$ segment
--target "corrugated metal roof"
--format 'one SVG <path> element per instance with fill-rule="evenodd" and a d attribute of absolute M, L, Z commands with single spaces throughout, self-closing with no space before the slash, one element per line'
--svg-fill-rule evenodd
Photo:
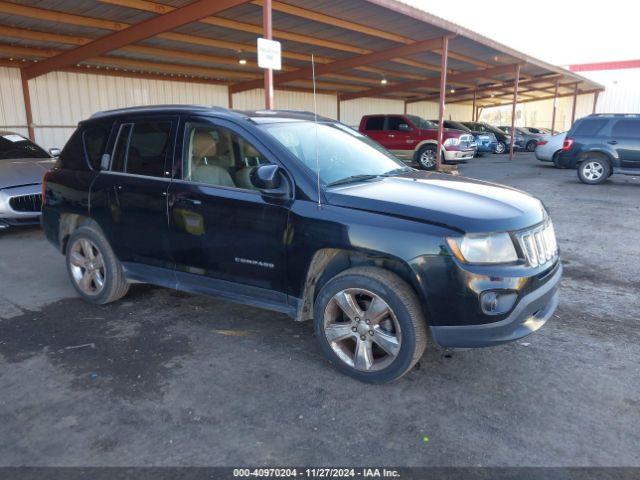
<path fill-rule="evenodd" d="M 560 75 L 561 81 L 579 83 L 581 90 L 589 91 L 603 88 L 598 84 L 573 73 L 532 58 L 455 24 L 393 0 L 274 0 L 273 15 L 274 38 L 281 40 L 284 54 L 283 63 L 289 71 L 310 66 L 307 59 L 313 53 L 321 63 L 358 56 L 358 52 L 377 52 L 401 45 L 454 33 L 449 45 L 448 68 L 452 74 L 517 63 L 521 63 L 521 80 L 556 74 Z M 15 29 L 78 36 L 90 39 L 101 37 L 123 28 L 124 24 L 133 25 L 155 17 L 158 13 L 143 10 L 139 5 L 124 6 L 128 2 L 119 0 L 120 5 L 98 0 L 0 0 L 0 25 Z M 226 58 L 231 61 L 242 56 L 255 63 L 255 42 L 262 25 L 262 8 L 258 2 L 249 2 L 221 12 L 216 18 L 237 22 L 232 25 L 197 22 L 182 26 L 172 31 L 183 36 L 161 35 L 142 41 L 140 45 L 167 50 Z M 399 59 L 384 60 L 364 67 L 344 70 L 322 78 L 343 92 L 364 91 L 374 86 L 372 80 L 387 78 L 390 85 L 412 81 L 420 77 L 437 79 L 441 58 L 438 52 L 426 52 Z M 149 72 L 158 72 L 158 64 L 189 66 L 199 69 L 210 67 L 218 71 L 209 78 L 220 79 L 220 70 L 229 70 L 228 79 L 232 83 L 239 82 L 234 72 L 252 72 L 259 75 L 258 70 L 224 62 L 177 59 L 175 54 L 160 56 L 143 52 L 119 50 L 105 55 L 99 64 L 105 65 L 104 57 L 111 56 L 136 62 L 140 72 L 140 62 L 154 63 Z M 16 36 L 1 36 L 0 44 L 39 49 L 66 50 L 79 43 L 53 40 L 39 40 L 32 35 L 21 34 Z M 457 101 L 469 100 L 472 96 L 470 89 L 466 96 L 463 89 L 485 88 L 493 83 L 514 81 L 514 73 L 506 73 L 491 79 L 480 77 L 456 83 Z M 409 99 L 429 94 L 438 89 L 415 87 L 402 92 L 399 87 L 386 92 L 377 92 L 379 96 L 403 97 Z M 55 19 L 47 16 L 17 11 L 20 6 L 49 10 L 75 16 Z M 526 91 L 527 98 L 547 95 L 556 79 L 542 83 L 536 91 Z M 146 3 L 178 8 L 190 4 L 191 0 L 155 0 Z M 310 77 L 285 84 L 298 87 L 307 84 Z M 573 93 L 573 85 L 559 88 L 560 94 Z M 80 17 L 90 18 L 90 22 L 84 22 Z M 492 102 L 484 98 L 480 104 Z M 0 58 L 9 56 L 0 52 Z M 90 59 L 82 63 L 92 64 Z"/>

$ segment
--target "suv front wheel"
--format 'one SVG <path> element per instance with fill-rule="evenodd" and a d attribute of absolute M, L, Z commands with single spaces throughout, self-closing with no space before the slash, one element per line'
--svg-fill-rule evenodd
<path fill-rule="evenodd" d="M 610 175 L 611 169 L 608 161 L 600 157 L 588 157 L 578 166 L 578 178 L 584 183 L 592 185 L 604 183 Z"/>
<path fill-rule="evenodd" d="M 416 155 L 416 160 L 418 164 L 420 169 L 427 170 L 434 170 L 436 166 L 437 150 L 437 146 L 432 144 L 428 144 L 421 147 L 418 151 Z"/>
<path fill-rule="evenodd" d="M 342 272 L 325 284 L 316 298 L 314 309 L 314 322 L 315 332 L 323 352 L 330 362 L 339 370 L 361 381 L 371 383 L 386 383 L 398 379 L 408 372 L 422 356 L 427 343 L 426 323 L 417 295 L 408 284 L 394 273 L 377 267 L 355 267 Z"/>

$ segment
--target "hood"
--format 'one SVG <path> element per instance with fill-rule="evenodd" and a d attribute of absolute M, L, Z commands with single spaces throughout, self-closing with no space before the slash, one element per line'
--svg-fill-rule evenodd
<path fill-rule="evenodd" d="M 413 171 L 404 175 L 377 179 L 372 181 L 341 186 L 327 192 L 327 200 L 334 205 L 411 218 L 420 221 L 442 225 L 467 233 L 510 231 L 525 228 L 539 223 L 545 219 L 546 211 L 539 200 L 523 192 L 507 187 L 481 181 L 432 172 Z"/>
<path fill-rule="evenodd" d="M 41 183 L 44 173 L 52 168 L 55 162 L 53 159 L 39 158 L 35 159 L 31 158 L 23 159 L 0 160 L 0 189 L 24 185 Z"/>

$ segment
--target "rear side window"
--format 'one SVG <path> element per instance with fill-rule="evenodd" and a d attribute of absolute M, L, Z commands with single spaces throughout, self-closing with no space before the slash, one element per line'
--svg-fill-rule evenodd
<path fill-rule="evenodd" d="M 124 124 L 120 126 L 113 153 L 112 170 L 133 174 L 158 177 L 164 176 L 166 160 L 170 138 L 172 123 L 168 121 L 150 121 L 148 122 L 138 122 L 134 124 Z"/>
<path fill-rule="evenodd" d="M 366 122 L 365 126 L 365 130 L 370 131 L 380 131 L 384 129 L 384 117 L 380 116 L 375 116 L 377 117 L 369 117 Z"/>
<path fill-rule="evenodd" d="M 164 168 L 170 137 L 172 122 L 166 121 L 164 122 L 141 122 L 134 125 L 132 134 L 130 139 L 126 165 L 126 173 L 160 177 L 164 175 L 165 168 Z"/>
<path fill-rule="evenodd" d="M 616 122 L 612 129 L 612 136 L 617 137 L 640 138 L 640 120 L 624 119 Z"/>
<path fill-rule="evenodd" d="M 71 170 L 86 170 L 88 169 L 84 154 L 82 142 L 82 129 L 77 129 L 68 140 L 63 149 L 59 157 L 58 162 L 61 168 Z"/>
<path fill-rule="evenodd" d="M 608 122 L 610 120 L 604 119 L 585 119 L 579 123 L 575 129 L 572 133 L 572 135 L 579 136 L 592 136 L 598 134 L 602 129 Z"/>
<path fill-rule="evenodd" d="M 400 130 L 399 125 L 408 123 L 401 117 L 393 116 L 389 116 L 388 119 L 388 124 L 387 129 L 391 131 L 396 131 Z"/>
<path fill-rule="evenodd" d="M 104 126 L 98 125 L 87 128 L 83 133 L 84 152 L 87 160 L 92 169 L 97 170 L 100 168 L 101 158 L 104 152 L 109 136 L 110 131 Z"/>

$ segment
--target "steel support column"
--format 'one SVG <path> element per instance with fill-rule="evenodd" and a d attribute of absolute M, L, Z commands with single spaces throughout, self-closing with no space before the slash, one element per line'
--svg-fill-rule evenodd
<path fill-rule="evenodd" d="M 572 126 L 575 121 L 576 109 L 577 104 L 578 88 L 578 83 L 576 83 L 574 87 L 573 102 L 572 107 L 571 126 Z"/>
<path fill-rule="evenodd" d="M 447 77 L 448 49 L 449 37 L 443 37 L 442 42 L 441 64 L 440 79 L 439 115 L 438 132 L 438 138 L 436 162 L 436 170 L 440 170 L 442 153 L 442 146 L 444 129 L 443 122 L 445 112 L 446 90 Z"/>
<path fill-rule="evenodd" d="M 340 94 L 338 93 L 336 94 L 337 102 L 337 120 L 340 121 L 341 113 L 340 109 L 341 105 Z"/>
<path fill-rule="evenodd" d="M 557 79 L 555 83 L 554 95 L 553 102 L 552 113 L 551 132 L 553 136 L 555 133 L 555 123 L 557 107 L 557 103 L 558 99 L 557 99 L 559 84 L 559 79 Z"/>
<path fill-rule="evenodd" d="M 24 104 L 26 116 L 26 120 L 29 138 L 35 142 L 35 134 L 33 124 L 33 118 L 31 106 L 30 93 L 27 77 L 24 70 L 20 70 Z"/>
<path fill-rule="evenodd" d="M 594 93 L 593 108 L 592 113 L 595 114 L 596 112 L 597 103 L 599 95 L 600 92 L 598 91 Z"/>
<path fill-rule="evenodd" d="M 472 115 L 472 121 L 474 122 L 478 121 L 476 120 L 477 106 L 477 90 L 478 89 L 474 88 L 473 95 Z"/>
<path fill-rule="evenodd" d="M 516 108 L 518 97 L 518 91 L 520 75 L 520 65 L 518 65 L 515 72 L 516 74 L 516 78 L 514 84 L 512 110 L 511 133 L 510 147 L 509 154 L 509 160 L 511 161 L 513 158 L 515 138 L 515 126 Z"/>
<path fill-rule="evenodd" d="M 265 69 L 264 75 L 265 109 L 270 110 L 274 108 L 273 72 L 272 69 Z M 263 0 L 263 36 L 267 39 L 272 40 L 272 0 Z"/>

